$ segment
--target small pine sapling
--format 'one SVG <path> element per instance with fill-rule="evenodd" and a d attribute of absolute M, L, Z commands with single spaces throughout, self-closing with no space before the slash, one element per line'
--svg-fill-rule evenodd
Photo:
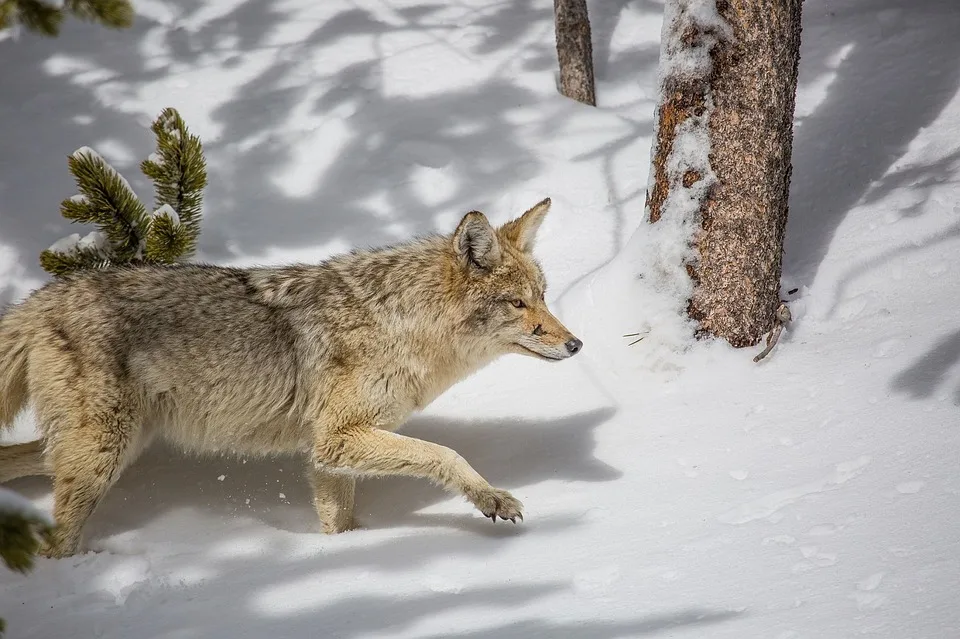
<path fill-rule="evenodd" d="M 35 556 L 42 542 L 51 540 L 55 524 L 45 513 L 34 507 L 32 503 L 13 491 L 0 487 L 0 560 L 10 570 L 24 574 L 33 569 Z M 4 631 L 4 622 L 0 618 L 0 637 Z"/>
<path fill-rule="evenodd" d="M 141 171 L 154 183 L 156 209 L 150 212 L 123 177 L 93 149 L 85 146 L 68 156 L 68 165 L 80 192 L 61 203 L 61 214 L 71 222 L 93 224 L 101 229 L 82 237 L 77 233 L 60 240 L 39 255 L 41 266 L 50 273 L 59 276 L 83 268 L 101 268 L 113 265 L 171 264 L 191 256 L 195 251 L 200 230 L 202 192 L 207 182 L 206 168 L 200 139 L 190 133 L 179 113 L 174 108 L 166 108 L 151 125 L 157 141 L 156 152 L 140 164 Z"/>
<path fill-rule="evenodd" d="M 134 12 L 130 0 L 63 0 L 56 2 L 49 0 L 0 0 L 0 30 L 21 26 L 35 33 L 51 37 L 58 36 L 66 13 L 85 21 L 95 22 L 107 27 L 118 29 L 132 26 Z"/>

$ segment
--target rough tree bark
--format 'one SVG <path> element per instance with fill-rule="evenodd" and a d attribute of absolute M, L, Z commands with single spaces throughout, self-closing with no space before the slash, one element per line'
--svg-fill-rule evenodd
<path fill-rule="evenodd" d="M 802 0 L 716 0 L 716 15 L 703 9 L 714 0 L 667 0 L 671 24 L 665 22 L 661 64 L 666 56 L 702 53 L 706 64 L 690 73 L 691 65 L 675 64 L 661 70 L 661 91 L 647 211 L 651 224 L 670 214 L 670 195 L 707 183 L 699 202 L 696 233 L 693 239 L 695 258 L 686 267 L 694 285 L 687 311 L 704 333 L 722 338 L 736 347 L 753 346 L 776 326 L 783 245 L 791 170 L 792 132 L 800 41 Z M 709 143 L 709 176 L 700 167 L 684 168 L 671 159 L 675 140 L 687 121 L 701 120 Z"/>
<path fill-rule="evenodd" d="M 563 95 L 592 106 L 596 105 L 591 33 L 587 9 L 586 0 L 555 0 L 555 26 L 560 75 L 560 90 Z"/>

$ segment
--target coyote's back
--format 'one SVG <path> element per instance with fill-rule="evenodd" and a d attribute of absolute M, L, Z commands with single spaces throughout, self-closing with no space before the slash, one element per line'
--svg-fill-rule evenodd
<path fill-rule="evenodd" d="M 134 413 L 144 425 L 144 440 L 158 433 L 191 449 L 256 451 L 262 454 L 292 448 L 291 435 L 298 439 L 296 448 L 306 450 L 308 439 L 291 433 L 285 418 L 293 408 L 297 378 L 294 338 L 288 319 L 260 299 L 249 281 L 250 273 L 239 269 L 193 266 L 124 268 L 82 274 L 48 285 L 2 319 L 0 358 L 16 367 L 4 366 L 4 424 L 21 408 L 28 392 L 35 403 L 43 435 L 55 435 L 61 422 L 75 419 L 61 414 L 64 397 L 76 397 L 77 407 L 98 401 L 87 409 L 117 415 Z M 269 425 L 271 433 L 262 432 L 263 425 Z"/>
<path fill-rule="evenodd" d="M 0 316 L 0 431 L 5 426 L 10 424 L 26 403 L 28 398 L 27 376 L 28 354 L 27 326 L 14 313 L 23 313 L 22 309 L 18 309 L 4 316 Z"/>

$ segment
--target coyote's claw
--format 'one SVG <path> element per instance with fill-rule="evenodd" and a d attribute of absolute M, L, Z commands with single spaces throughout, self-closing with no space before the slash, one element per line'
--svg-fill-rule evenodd
<path fill-rule="evenodd" d="M 498 517 L 504 521 L 510 520 L 516 523 L 517 517 L 522 521 L 523 517 L 521 512 L 522 504 L 508 492 L 500 489 L 490 488 L 474 496 L 472 500 L 478 509 L 495 523 Z"/>

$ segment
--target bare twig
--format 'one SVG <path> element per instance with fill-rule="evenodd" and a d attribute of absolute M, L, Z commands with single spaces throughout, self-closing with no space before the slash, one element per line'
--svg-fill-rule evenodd
<path fill-rule="evenodd" d="M 776 316 L 774 328 L 768 335 L 766 339 L 766 346 L 763 351 L 753 358 L 753 362 L 758 362 L 765 358 L 772 350 L 776 346 L 785 324 L 792 320 L 792 316 L 785 302 L 782 301 L 776 312 Z"/>
<path fill-rule="evenodd" d="M 646 334 L 642 334 L 638 332 L 633 333 L 629 333 L 622 336 L 625 338 L 634 337 L 640 336 L 637 339 L 629 343 L 628 346 L 631 346 L 643 340 L 646 336 Z"/>

